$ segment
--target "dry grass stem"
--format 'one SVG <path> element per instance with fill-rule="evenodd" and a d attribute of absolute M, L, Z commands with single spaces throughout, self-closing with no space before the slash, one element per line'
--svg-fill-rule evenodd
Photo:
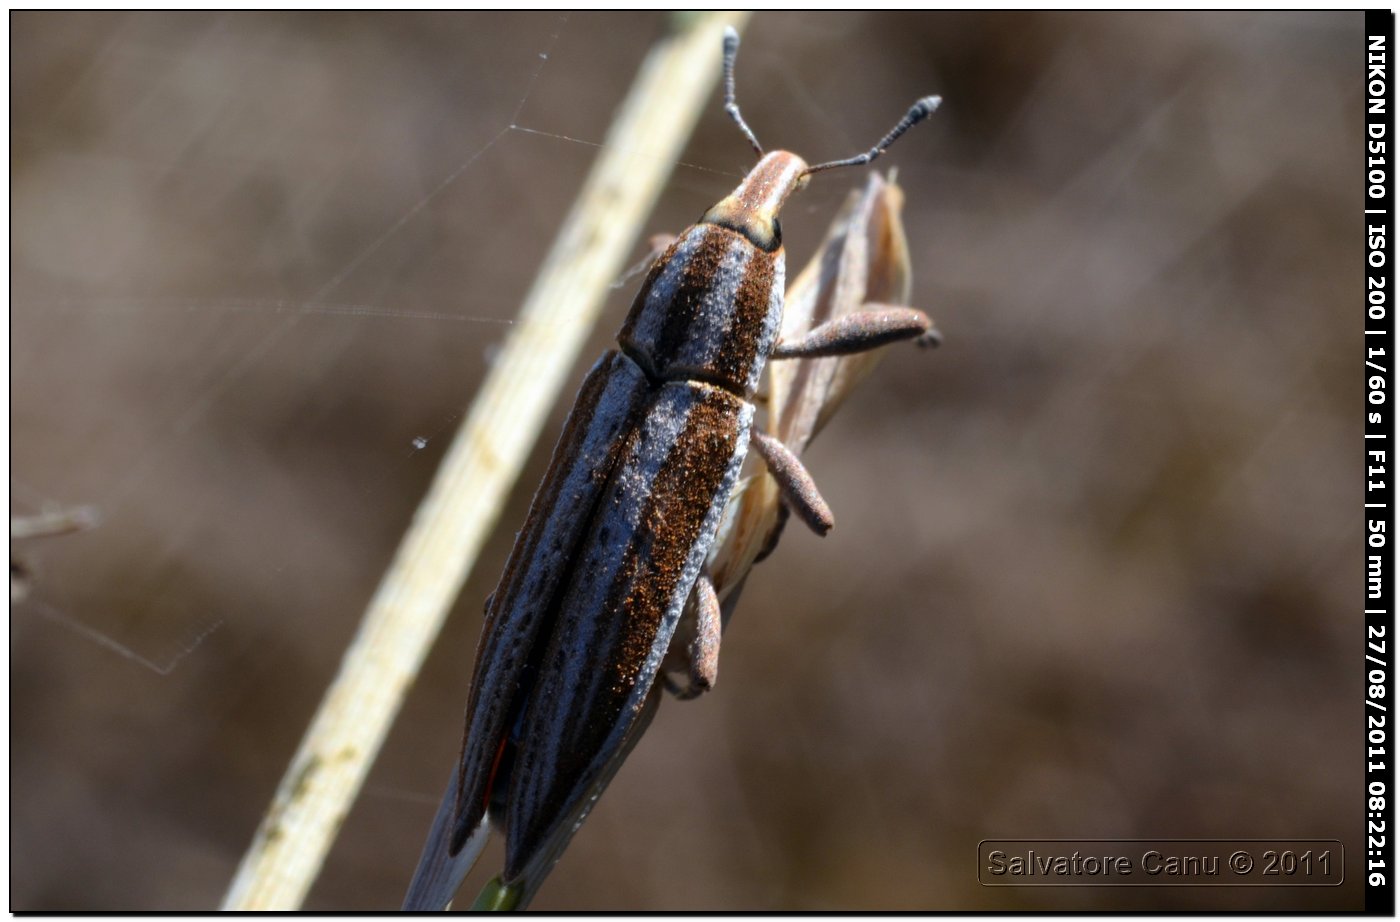
<path fill-rule="evenodd" d="M 224 899 L 225 910 L 293 910 L 300 906 L 400 706 L 499 513 L 602 304 L 718 78 L 722 28 L 744 18 L 734 13 L 697 16 L 652 49 L 614 122 L 586 184 L 555 241 L 496 365 L 485 381 L 367 609 L 360 628 L 320 706 Z"/>

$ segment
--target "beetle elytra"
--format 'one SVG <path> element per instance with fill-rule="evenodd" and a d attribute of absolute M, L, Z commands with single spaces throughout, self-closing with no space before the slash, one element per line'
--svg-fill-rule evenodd
<path fill-rule="evenodd" d="M 506 833 L 504 885 L 532 893 L 654 714 L 661 683 L 656 680 L 689 599 L 696 623 L 681 656 L 684 676 L 672 689 L 685 698 L 711 687 L 715 675 L 723 615 L 705 560 L 750 446 L 772 474 L 784 503 L 820 535 L 832 528 L 832 515 L 795 452 L 754 426 L 754 399 L 766 361 L 855 354 L 928 332 L 930 320 L 920 311 L 899 307 L 859 310 L 825 322 L 792 341 L 781 341 L 785 262 L 778 214 L 786 199 L 818 171 L 868 163 L 938 106 L 938 97 L 922 98 L 874 148 L 853 158 L 811 166 L 790 151 L 764 152 L 735 104 L 733 72 L 739 37 L 731 30 L 725 35 L 725 108 L 761 158 L 739 186 L 679 236 L 653 264 L 617 337 L 617 348 L 607 351 L 587 374 L 496 589 L 490 597 L 467 705 L 467 724 L 462 752 L 405 901 L 405 909 L 443 909 L 474 860 L 492 823 Z"/>

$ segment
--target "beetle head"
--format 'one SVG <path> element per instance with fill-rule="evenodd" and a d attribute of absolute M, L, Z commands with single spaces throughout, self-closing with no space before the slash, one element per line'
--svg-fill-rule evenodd
<path fill-rule="evenodd" d="M 774 151 L 763 156 L 759 163 L 751 170 L 734 192 L 707 211 L 700 222 L 719 225 L 741 233 L 756 246 L 768 253 L 781 247 L 781 231 L 777 216 L 786 199 L 792 192 L 805 186 L 808 178 L 808 164 L 800 157 L 787 151 Z"/>

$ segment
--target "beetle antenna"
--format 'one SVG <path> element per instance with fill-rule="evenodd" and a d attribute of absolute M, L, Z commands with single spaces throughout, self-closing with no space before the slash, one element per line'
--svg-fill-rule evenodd
<path fill-rule="evenodd" d="M 726 27 L 723 40 L 723 64 L 724 74 L 725 110 L 738 126 L 760 158 L 764 155 L 764 150 L 753 132 L 743 118 L 735 99 L 735 86 L 734 71 L 740 39 L 737 31 L 732 27 Z"/>
<path fill-rule="evenodd" d="M 875 160 L 896 140 L 911 128 L 931 115 L 941 105 L 942 97 L 934 95 L 922 98 L 916 102 L 894 128 L 869 151 L 847 159 L 829 162 L 810 167 L 805 171 L 805 175 L 836 168 L 865 165 Z"/>

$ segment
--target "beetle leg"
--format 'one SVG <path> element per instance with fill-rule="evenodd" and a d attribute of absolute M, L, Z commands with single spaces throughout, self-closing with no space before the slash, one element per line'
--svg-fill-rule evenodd
<path fill-rule="evenodd" d="M 710 690 L 717 680 L 718 660 L 722 628 L 722 611 L 714 585 L 708 573 L 702 570 L 692 591 L 696 620 L 692 637 L 686 648 L 687 683 L 683 686 L 663 674 L 663 679 L 669 692 L 680 700 L 692 699 Z"/>
<path fill-rule="evenodd" d="M 900 340 L 926 336 L 933 328 L 927 314 L 912 308 L 871 304 L 864 309 L 847 314 L 819 325 L 794 342 L 778 342 L 769 357 L 774 359 L 840 356 L 866 351 Z"/>
<path fill-rule="evenodd" d="M 639 262 L 627 270 L 611 287 L 615 289 L 622 288 L 630 279 L 648 272 L 673 244 L 679 239 L 679 235 L 660 233 L 652 236 L 648 239 L 648 252 Z"/>
<path fill-rule="evenodd" d="M 750 432 L 751 443 L 765 463 L 776 481 L 787 505 L 817 534 L 823 536 L 834 526 L 834 519 L 828 506 L 820 494 L 814 481 L 797 456 L 779 440 L 755 429 Z"/>
<path fill-rule="evenodd" d="M 913 342 L 921 348 L 934 348 L 942 345 L 943 341 L 941 332 L 936 328 L 931 326 L 926 332 L 914 338 Z"/>

